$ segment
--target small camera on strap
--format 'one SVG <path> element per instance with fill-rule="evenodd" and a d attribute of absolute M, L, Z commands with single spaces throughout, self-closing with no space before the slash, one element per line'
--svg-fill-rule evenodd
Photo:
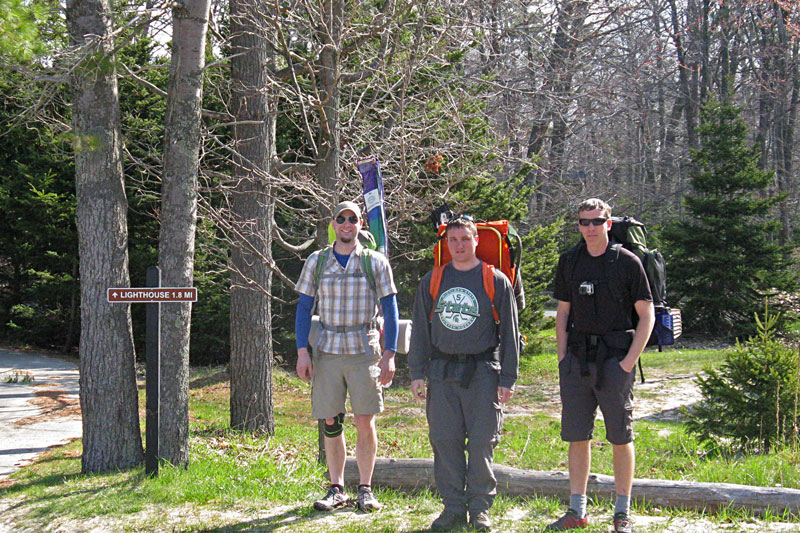
<path fill-rule="evenodd" d="M 579 295 L 587 296 L 591 296 L 595 294 L 595 286 L 593 282 L 589 281 L 585 281 L 580 284 L 578 289 Z"/>

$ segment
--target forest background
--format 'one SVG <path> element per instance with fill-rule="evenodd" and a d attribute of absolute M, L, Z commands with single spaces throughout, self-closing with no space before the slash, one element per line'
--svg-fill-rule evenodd
<path fill-rule="evenodd" d="M 175 398 L 185 397 L 187 365 L 230 361 L 232 426 L 272 430 L 270 390 L 257 410 L 243 400 L 268 387 L 272 362 L 292 363 L 295 281 L 306 256 L 324 243 L 332 205 L 361 195 L 356 160 L 375 155 L 383 167 L 390 246 L 402 316 L 408 316 L 418 280 L 429 267 L 435 235 L 427 214 L 442 203 L 482 220 L 510 218 L 524 234 L 523 273 L 529 305 L 521 320 L 528 334 L 540 329 L 558 252 L 578 242 L 573 223 L 577 201 L 592 196 L 609 200 L 617 214 L 631 215 L 647 224 L 651 245 L 662 245 L 662 230 L 693 220 L 706 221 L 704 250 L 736 250 L 750 232 L 780 261 L 753 267 L 752 284 L 739 288 L 754 306 L 765 296 L 790 304 L 798 206 L 796 119 L 800 90 L 797 35 L 800 5 L 792 1 L 460 2 L 232 1 L 183 4 L 70 1 L 63 7 L 21 0 L 2 0 L 0 84 L 3 143 L 0 165 L 0 338 L 81 353 L 82 372 L 117 374 L 120 380 L 143 352 L 144 306 L 111 309 L 103 300 L 107 286 L 144 286 L 146 267 L 160 264 L 169 284 L 198 286 L 200 298 L 194 306 L 175 304 L 164 311 L 178 338 L 164 338 Z M 766 180 L 701 188 L 693 184 L 705 167 L 724 167 L 729 161 L 712 161 L 726 137 L 703 131 L 703 107 L 719 100 L 735 111 L 724 120 L 741 120 L 754 169 L 745 165 L 729 175 L 758 170 Z M 693 306 L 689 280 L 669 275 L 670 303 L 690 303 L 685 329 L 730 337 L 747 330 L 740 313 L 709 324 L 707 311 Z M 681 272 L 681 242 L 674 233 L 664 250 L 670 271 Z M 102 316 L 120 332 L 117 345 L 87 330 Z M 727 200 L 740 197 L 760 203 L 760 211 L 726 210 Z M 104 370 L 95 353 L 118 352 L 118 370 Z M 140 448 L 111 461 L 116 466 L 139 461 Z M 180 444 L 165 457 L 184 463 L 187 451 Z M 708 269 L 706 279 L 742 276 Z M 697 208 L 685 198 L 717 199 Z M 736 228 L 723 242 L 719 226 Z M 86 162 L 98 154 L 106 166 Z"/>

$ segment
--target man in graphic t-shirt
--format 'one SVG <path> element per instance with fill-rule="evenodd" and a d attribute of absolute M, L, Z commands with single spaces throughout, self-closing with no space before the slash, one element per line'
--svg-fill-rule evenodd
<path fill-rule="evenodd" d="M 434 452 L 434 472 L 437 489 L 443 499 L 444 509 L 431 526 L 432 530 L 445 531 L 457 528 L 469 522 L 475 530 L 490 531 L 491 523 L 488 513 L 496 494 L 496 480 L 493 473 L 493 449 L 499 441 L 503 418 L 502 405 L 511 399 L 518 371 L 519 343 L 516 302 L 510 280 L 498 270 L 494 271 L 495 302 L 491 302 L 484 286 L 482 261 L 476 257 L 477 227 L 470 217 L 462 216 L 449 221 L 446 230 L 447 245 L 453 260 L 444 267 L 438 294 L 434 297 L 430 294 L 432 271 L 423 277 L 415 297 L 411 343 L 408 358 L 412 381 L 411 390 L 416 399 L 425 399 L 430 441 Z M 495 321 L 493 307 L 497 311 L 499 322 Z"/>

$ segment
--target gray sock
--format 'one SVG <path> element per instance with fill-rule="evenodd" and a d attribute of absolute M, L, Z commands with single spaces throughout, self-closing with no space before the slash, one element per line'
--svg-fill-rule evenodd
<path fill-rule="evenodd" d="M 620 513 L 630 514 L 630 495 L 623 495 L 617 494 L 616 499 L 614 514 Z"/>
<path fill-rule="evenodd" d="M 581 519 L 587 515 L 587 496 L 584 494 L 571 494 L 569 508 L 575 511 Z"/>

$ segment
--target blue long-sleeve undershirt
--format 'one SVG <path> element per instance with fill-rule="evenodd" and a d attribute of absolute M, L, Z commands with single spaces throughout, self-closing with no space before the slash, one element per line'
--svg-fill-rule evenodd
<path fill-rule="evenodd" d="M 384 317 L 384 348 L 396 352 L 398 339 L 399 327 L 399 314 L 396 294 L 391 294 L 380 299 Z"/>
<path fill-rule="evenodd" d="M 297 304 L 295 325 L 296 343 L 297 348 L 308 348 L 308 340 L 310 329 L 312 312 L 314 301 L 314 297 L 301 293 Z"/>

